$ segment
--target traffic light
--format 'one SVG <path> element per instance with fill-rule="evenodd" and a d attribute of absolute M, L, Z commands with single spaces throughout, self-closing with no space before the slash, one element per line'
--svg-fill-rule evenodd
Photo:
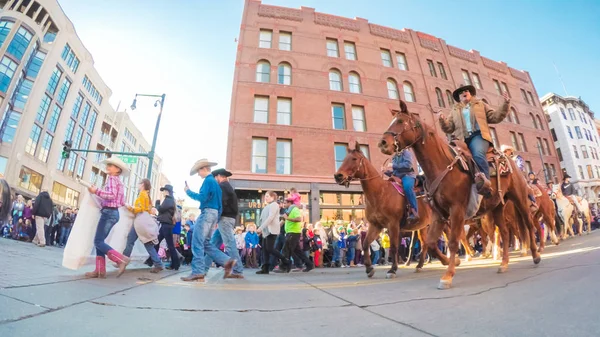
<path fill-rule="evenodd" d="M 66 159 L 70 158 L 70 153 L 72 145 L 72 141 L 70 140 L 68 140 L 63 143 L 62 159 Z"/>

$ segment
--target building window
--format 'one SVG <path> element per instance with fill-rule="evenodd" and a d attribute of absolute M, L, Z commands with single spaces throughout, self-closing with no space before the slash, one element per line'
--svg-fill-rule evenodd
<path fill-rule="evenodd" d="M 285 63 L 281 63 L 278 68 L 278 84 L 289 85 L 291 85 L 291 67 L 289 64 Z"/>
<path fill-rule="evenodd" d="M 351 93 L 361 93 L 361 86 L 360 77 L 358 73 L 354 72 L 350 72 L 349 75 L 349 89 Z"/>
<path fill-rule="evenodd" d="M 588 159 L 589 157 L 587 149 L 588 148 L 584 145 L 579 146 L 581 147 L 581 151 L 582 153 L 583 159 Z"/>
<path fill-rule="evenodd" d="M 74 103 L 71 115 L 73 118 L 77 118 L 79 114 L 80 109 L 83 101 L 83 96 L 80 94 L 79 94 Z"/>
<path fill-rule="evenodd" d="M 41 128 L 36 124 L 34 124 L 31 131 L 29 138 L 26 144 L 25 151 L 27 153 L 31 155 L 34 155 L 37 147 L 41 132 Z"/>
<path fill-rule="evenodd" d="M 335 143 L 334 148 L 335 166 L 336 172 L 342 164 L 347 154 L 347 144 L 339 143 Z"/>
<path fill-rule="evenodd" d="M 53 133 L 57 130 L 56 129 L 60 116 L 62 110 L 59 106 L 55 104 L 53 108 L 53 111 L 48 124 L 48 130 Z"/>
<path fill-rule="evenodd" d="M 380 50 L 382 62 L 383 66 L 387 67 L 391 67 L 393 66 L 392 64 L 390 51 L 385 49 L 382 49 Z"/>
<path fill-rule="evenodd" d="M 527 93 L 532 105 L 535 106 L 536 106 L 535 101 L 531 92 L 529 90 Z"/>
<path fill-rule="evenodd" d="M 520 149 L 517 140 L 516 135 L 515 133 L 511 131 L 510 133 L 512 145 L 512 147 L 518 151 L 520 151 Z"/>
<path fill-rule="evenodd" d="M 269 97 L 267 96 L 255 96 L 254 103 L 254 123 L 268 123 L 268 117 Z"/>
<path fill-rule="evenodd" d="M 278 96 L 277 103 L 277 124 L 284 125 L 291 125 L 291 120 L 292 100 L 289 98 L 279 98 Z M 267 104 L 267 109 L 268 107 L 268 102 Z"/>
<path fill-rule="evenodd" d="M 367 145 L 359 145 L 359 149 L 361 152 L 366 158 L 366 159 L 370 160 L 370 155 L 369 146 Z"/>
<path fill-rule="evenodd" d="M 530 114 L 529 114 L 533 124 L 534 128 L 538 129 L 538 126 L 535 118 L 531 112 Z"/>
<path fill-rule="evenodd" d="M 79 158 L 79 163 L 77 167 L 76 175 L 78 178 L 82 178 L 85 167 L 86 161 L 87 160 L 82 157 Z"/>
<path fill-rule="evenodd" d="M 34 79 L 36 78 L 42 66 L 46 56 L 46 54 L 38 50 L 36 50 L 34 55 L 31 60 L 29 65 L 28 65 L 26 73 L 26 77 L 28 77 Z"/>
<path fill-rule="evenodd" d="M 340 72 L 336 69 L 331 69 L 329 72 L 329 78 L 330 90 L 341 91 L 343 90 L 342 77 Z"/>
<path fill-rule="evenodd" d="M 36 194 L 39 193 L 42 185 L 43 177 L 41 174 L 22 165 L 19 177 L 19 186 L 23 188 Z"/>
<path fill-rule="evenodd" d="M 588 175 L 590 179 L 594 179 L 594 177 L 593 170 L 591 165 L 587 165 L 586 167 L 587 169 Z"/>
<path fill-rule="evenodd" d="M 536 116 L 538 123 L 539 126 L 541 130 L 544 130 L 544 125 L 539 115 L 537 116 Z"/>
<path fill-rule="evenodd" d="M 508 89 L 507 84 L 505 82 L 501 82 L 502 87 L 502 91 L 507 93 L 509 97 L 511 97 L 510 92 Z"/>
<path fill-rule="evenodd" d="M 537 147 L 543 155 L 546 155 L 546 151 L 542 144 L 541 138 L 539 137 L 538 136 L 536 140 L 537 142 Z"/>
<path fill-rule="evenodd" d="M 406 81 L 403 84 L 404 93 L 405 101 L 408 102 L 416 102 L 415 96 L 413 90 L 412 84 Z"/>
<path fill-rule="evenodd" d="M 436 71 L 435 66 L 432 60 L 427 60 L 427 63 L 430 71 L 430 75 L 433 77 L 437 77 L 437 75 Z"/>
<path fill-rule="evenodd" d="M 469 85 L 471 85 L 472 84 L 468 71 L 463 69 L 462 71 L 462 75 L 464 83 L 464 84 Z"/>
<path fill-rule="evenodd" d="M 30 94 L 33 84 L 31 80 L 23 79 L 17 87 L 16 92 L 14 96 L 14 107 L 12 108 L 23 110 L 26 104 Z"/>
<path fill-rule="evenodd" d="M 446 91 L 446 95 L 449 108 L 450 107 L 452 107 L 454 103 L 454 99 L 451 91 L 447 90 Z"/>
<path fill-rule="evenodd" d="M 52 192 L 51 196 L 53 200 L 73 207 L 77 207 L 79 199 L 79 192 L 76 191 L 69 188 L 68 187 L 57 182 L 54 182 L 53 185 Z"/>
<path fill-rule="evenodd" d="M 291 51 L 292 41 L 292 33 L 288 32 L 281 32 L 280 30 L 279 37 L 279 48 L 280 50 Z"/>
<path fill-rule="evenodd" d="M 352 106 L 352 114 L 354 131 L 365 132 L 366 130 L 365 119 L 364 108 L 360 106 Z"/>
<path fill-rule="evenodd" d="M 13 140 L 16 133 L 16 128 L 17 128 L 20 121 L 21 115 L 21 113 L 15 111 L 9 110 L 6 112 L 8 115 L 8 119 L 4 133 L 2 135 L 2 142 L 7 143 L 11 143 Z"/>
<path fill-rule="evenodd" d="M 401 70 L 407 71 L 408 69 L 408 67 L 406 57 L 404 53 L 396 53 L 396 56 L 398 67 Z"/>
<path fill-rule="evenodd" d="M 73 145 L 75 148 L 79 148 L 83 134 L 83 129 L 80 125 L 77 129 L 77 131 L 73 140 Z"/>
<path fill-rule="evenodd" d="M 557 148 L 556 151 L 557 151 L 557 155 L 559 159 L 560 162 L 564 161 L 563 160 L 562 152 L 560 148 Z"/>
<path fill-rule="evenodd" d="M 64 103 L 68 94 L 71 85 L 71 81 L 70 81 L 66 78 L 65 77 L 62 84 L 57 97 L 57 101 L 62 105 L 64 105 Z"/>
<path fill-rule="evenodd" d="M 568 110 L 570 117 L 571 120 L 576 120 L 576 118 L 574 112 L 572 108 L 568 108 Z"/>
<path fill-rule="evenodd" d="M 38 155 L 38 159 L 44 162 L 47 162 L 47 160 L 49 153 L 53 140 L 54 137 L 48 133 L 46 133 L 42 145 L 41 150 Z"/>
<path fill-rule="evenodd" d="M 560 108 L 561 113 L 564 120 L 567 120 L 567 117 L 565 112 L 563 108 Z"/>
<path fill-rule="evenodd" d="M 398 88 L 395 80 L 388 78 L 387 83 L 388 97 L 391 99 L 399 99 Z"/>
<path fill-rule="evenodd" d="M 46 94 L 45 94 L 41 101 L 40 106 L 38 109 L 37 115 L 36 117 L 36 121 L 43 125 L 45 122 L 46 117 L 51 103 L 51 98 Z"/>
<path fill-rule="evenodd" d="M 256 82 L 265 83 L 270 83 L 270 64 L 268 61 L 262 60 L 257 63 L 256 74 Z"/>
<path fill-rule="evenodd" d="M 72 73 L 76 73 L 77 70 L 80 62 L 78 58 L 76 56 L 74 52 L 68 44 L 66 44 L 63 50 L 61 57 L 65 62 L 69 68 L 74 72 Z"/>
<path fill-rule="evenodd" d="M 5 176 L 6 172 L 6 166 L 8 161 L 9 160 L 5 157 L 0 156 L 0 176 Z M 0 33 L 1 35 L 1 31 L 0 29 Z M 1 42 L 0 44 L 1 46 Z"/>
<path fill-rule="evenodd" d="M 268 30 L 262 29 L 260 30 L 259 41 L 259 47 L 262 48 L 271 48 L 272 36 L 272 30 Z"/>
<path fill-rule="evenodd" d="M 499 144 L 496 131 L 495 128 L 489 127 L 490 131 L 493 142 L 493 144 L 495 148 L 499 148 L 500 147 Z"/>
<path fill-rule="evenodd" d="M 277 140 L 276 151 L 276 174 L 291 174 L 292 158 L 291 159 L 292 144 L 292 140 Z"/>
<path fill-rule="evenodd" d="M 11 82 L 13 76 L 17 67 L 16 63 L 12 61 L 12 60 L 5 56 L 0 63 L 0 91 L 4 92 L 6 93 Z"/>
<path fill-rule="evenodd" d="M 580 159 L 579 158 L 578 150 L 576 145 L 572 145 L 574 155 L 576 159 Z"/>
<path fill-rule="evenodd" d="M 578 166 L 579 176 L 581 180 L 584 180 L 585 179 L 584 174 L 584 173 L 583 169 L 581 165 Z"/>
<path fill-rule="evenodd" d="M 521 133 L 518 134 L 519 138 L 519 150 L 525 152 L 527 152 L 527 149 L 526 144 L 524 139 L 524 135 Z"/>
<path fill-rule="evenodd" d="M 46 91 L 50 93 L 53 96 L 55 92 L 58 85 L 58 83 L 62 74 L 62 71 L 57 67 L 56 67 L 53 72 L 50 78 Z"/>
<path fill-rule="evenodd" d="M 553 141 L 555 141 L 556 143 L 557 139 L 557 138 L 554 128 L 551 128 L 551 133 Z"/>
<path fill-rule="evenodd" d="M 524 89 L 520 89 L 521 94 L 524 101 L 528 104 L 530 104 L 528 98 Z"/>
<path fill-rule="evenodd" d="M 332 106 L 332 115 L 333 129 L 340 130 L 344 130 L 346 129 L 345 120 L 345 115 L 344 106 L 339 104 L 335 104 L 333 105 Z"/>
<path fill-rule="evenodd" d="M 441 78 L 445 79 L 446 80 L 448 79 L 445 70 L 444 65 L 440 62 L 438 62 L 438 67 L 440 74 Z"/>
<path fill-rule="evenodd" d="M 14 35 L 13 39 L 7 49 L 7 53 L 9 53 L 14 56 L 17 60 L 21 60 L 28 46 L 31 41 L 33 35 L 29 31 L 22 27 L 19 27 L 16 34 Z"/>
<path fill-rule="evenodd" d="M 331 57 L 335 57 L 335 58 L 339 57 L 338 44 L 338 43 L 337 39 L 331 39 L 329 38 L 326 40 L 327 56 Z"/>
<path fill-rule="evenodd" d="M 345 56 L 347 60 L 357 60 L 357 58 L 355 44 L 352 42 L 345 41 L 344 44 Z"/>
<path fill-rule="evenodd" d="M 251 169 L 253 173 L 267 173 L 267 139 L 261 138 L 253 138 L 252 143 L 252 167 Z"/>
<path fill-rule="evenodd" d="M 527 172 L 533 172 L 533 169 L 530 161 L 526 161 L 526 168 Z"/>
<path fill-rule="evenodd" d="M 12 21 L 0 21 L 0 47 L 2 46 L 10 32 L 11 31 L 14 24 Z"/>
<path fill-rule="evenodd" d="M 575 131 L 578 139 L 582 139 L 583 138 L 580 127 L 579 126 L 575 126 Z"/>
<path fill-rule="evenodd" d="M 518 114 L 517 114 L 515 109 L 513 108 L 511 108 L 510 112 L 510 116 L 513 122 L 513 123 L 520 124 L 520 122 L 518 118 Z"/>
<path fill-rule="evenodd" d="M 568 125 L 567 127 L 566 125 L 567 131 L 571 139 L 575 139 L 573 137 L 572 131 L 571 133 L 571 129 Z"/>
<path fill-rule="evenodd" d="M 89 118 L 89 113 L 91 109 L 91 106 L 87 101 L 84 106 L 82 114 L 80 118 L 80 124 L 84 126 L 87 124 L 88 116 Z M 128 129 L 127 131 L 129 131 L 125 134 L 127 139 L 128 138 L 133 139 L 131 143 L 135 144 L 135 138 Z"/>
<path fill-rule="evenodd" d="M 502 95 L 502 91 L 500 87 L 499 81 L 494 79 L 493 81 L 494 87 L 498 95 Z"/>
<path fill-rule="evenodd" d="M 443 95 L 441 89 L 437 88 L 435 88 L 436 95 L 439 107 L 445 108 L 445 104 Z"/>

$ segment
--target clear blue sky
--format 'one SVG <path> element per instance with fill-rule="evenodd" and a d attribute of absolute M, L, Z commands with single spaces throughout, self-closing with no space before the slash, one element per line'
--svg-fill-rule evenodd
<path fill-rule="evenodd" d="M 186 178 L 194 189 L 200 185 L 199 178 L 188 178 L 189 169 L 195 160 L 205 157 L 225 165 L 228 121 L 236 46 L 243 6 L 243 0 L 171 0 L 107 0 L 101 1 L 59 0 L 62 7 L 74 23 L 76 30 L 93 56 L 100 74 L 113 90 L 113 107 L 122 99 L 124 106 L 129 106 L 135 92 L 168 93 L 157 151 L 165 160 L 165 170 L 180 196 Z M 321 12 L 347 17 L 362 17 L 373 23 L 396 28 L 410 28 L 443 38 L 447 43 L 467 50 L 474 49 L 489 58 L 505 62 L 515 68 L 529 71 L 540 96 L 550 91 L 565 95 L 552 64 L 556 64 L 570 95 L 583 97 L 592 110 L 600 111 L 600 91 L 597 83 L 600 79 L 600 1 L 511 0 L 505 1 L 429 1 L 285 0 L 269 0 L 262 3 L 298 8 L 302 6 L 312 7 Z M 152 136 L 156 110 L 148 103 L 134 112 L 133 117 L 149 140 Z"/>

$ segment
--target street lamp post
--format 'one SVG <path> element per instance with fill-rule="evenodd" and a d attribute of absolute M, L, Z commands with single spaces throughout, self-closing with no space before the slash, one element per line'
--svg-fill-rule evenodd
<path fill-rule="evenodd" d="M 151 97 L 160 98 L 160 100 L 157 100 L 154 105 L 155 107 L 160 103 L 160 110 L 157 119 L 151 149 L 147 156 L 149 160 L 149 164 L 147 174 L 147 179 L 151 180 L 151 176 L 153 164 L 158 133 L 160 125 L 166 94 L 159 95 L 141 94 L 136 94 L 133 102 L 130 109 L 134 110 L 136 109 L 137 97 Z"/>

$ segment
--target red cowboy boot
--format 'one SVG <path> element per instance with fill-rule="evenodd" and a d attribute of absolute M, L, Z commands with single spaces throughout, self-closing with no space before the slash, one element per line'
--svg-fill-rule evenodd
<path fill-rule="evenodd" d="M 96 256 L 96 266 L 94 271 L 92 272 L 85 273 L 85 277 L 88 278 L 106 278 L 105 259 L 103 256 Z"/>
<path fill-rule="evenodd" d="M 107 256 L 109 259 L 117 264 L 119 270 L 116 277 L 120 277 L 124 272 L 126 268 L 130 261 L 130 259 L 113 249 L 112 249 L 107 252 Z"/>

